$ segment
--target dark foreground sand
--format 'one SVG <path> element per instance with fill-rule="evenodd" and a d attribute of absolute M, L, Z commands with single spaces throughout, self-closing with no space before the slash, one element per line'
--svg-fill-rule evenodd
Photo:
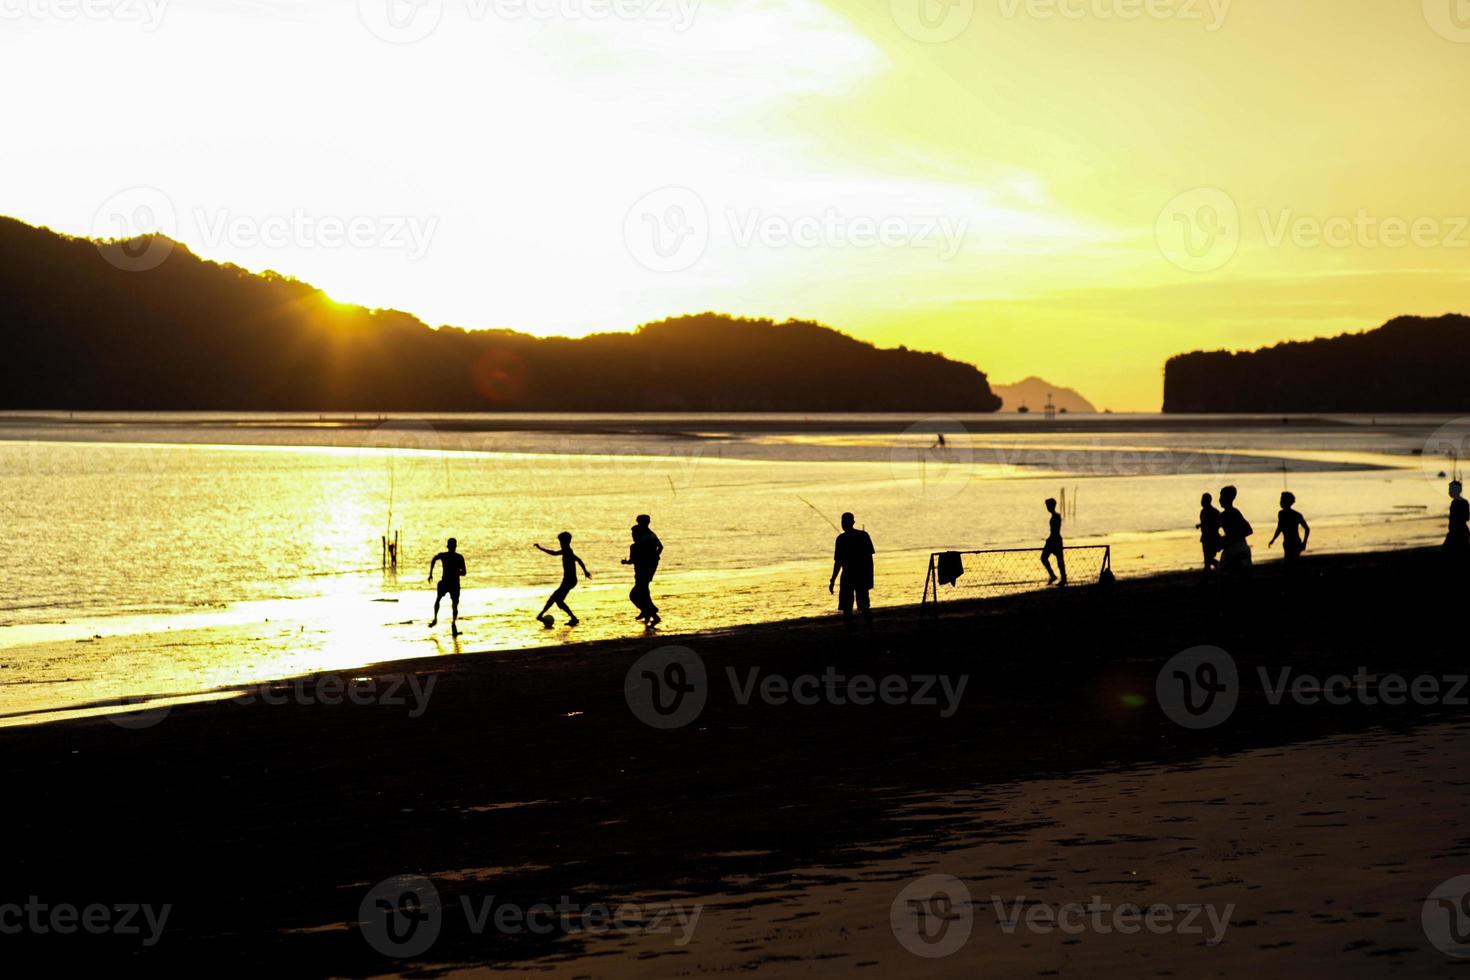
<path fill-rule="evenodd" d="M 141 935 L 0 934 L 8 956 L 163 974 L 431 975 L 473 967 L 582 976 L 812 975 L 1307 976 L 1450 975 L 1470 964 L 1437 950 L 1420 922 L 1425 896 L 1447 879 L 1470 872 L 1468 712 L 1461 704 L 1270 704 L 1256 672 L 1464 674 L 1464 590 L 1436 586 L 1437 554 L 1403 553 L 1310 560 L 1294 583 L 1263 567 L 1231 618 L 1194 576 L 1184 575 L 947 608 L 936 624 L 907 609 L 884 614 L 873 637 L 851 637 L 832 621 L 804 621 L 715 634 L 400 664 L 355 673 L 380 680 L 410 672 L 428 700 L 391 703 L 321 705 L 314 683 L 279 686 L 282 703 L 187 705 L 133 730 L 99 719 L 0 732 L 7 796 L 0 902 L 171 906 L 157 943 L 140 914 Z M 782 675 L 904 676 L 966 683 L 953 712 L 936 683 L 936 704 L 740 703 L 726 670 L 744 684 L 751 668 Z M 1240 670 L 1238 705 L 1218 727 L 1191 731 L 1171 721 L 1156 699 L 1155 678 L 1169 657 L 1201 643 L 1226 649 Z M 630 666 L 651 649 L 674 642 L 696 651 L 707 673 L 705 707 L 686 727 L 663 731 L 642 722 L 623 693 Z M 403 875 L 428 877 L 438 904 L 436 941 L 404 960 L 383 956 L 358 923 L 377 883 Z M 618 909 L 618 929 L 527 931 L 514 913 L 542 902 L 576 925 Z M 1153 928 L 1131 926 L 1127 905 L 1157 906 Z M 504 923 L 475 927 L 488 902 Z M 1070 930 L 1045 928 L 1060 913 Z"/>

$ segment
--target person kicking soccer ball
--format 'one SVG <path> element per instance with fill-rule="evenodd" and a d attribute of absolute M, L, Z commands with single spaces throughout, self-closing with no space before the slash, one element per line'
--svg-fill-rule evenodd
<path fill-rule="evenodd" d="M 577 567 L 580 566 L 584 577 L 590 579 L 592 576 L 583 562 L 571 549 L 572 534 L 563 530 L 557 537 L 561 547 L 557 550 L 548 549 L 538 543 L 533 546 L 547 555 L 561 558 L 563 569 L 562 582 L 550 596 L 537 618 L 545 628 L 551 628 L 554 624 L 554 618 L 547 613 L 554 604 L 568 615 L 567 625 L 573 627 L 580 622 L 565 601 L 570 592 L 578 584 Z"/>

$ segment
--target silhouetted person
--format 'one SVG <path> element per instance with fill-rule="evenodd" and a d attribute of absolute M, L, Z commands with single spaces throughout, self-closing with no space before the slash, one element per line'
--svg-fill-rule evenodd
<path fill-rule="evenodd" d="M 1205 572 L 1218 566 L 1217 555 L 1221 547 L 1220 534 L 1220 511 L 1213 506 L 1213 496 L 1205 492 L 1201 498 L 1200 520 L 1195 526 L 1200 532 L 1200 539 L 1203 555 Z"/>
<path fill-rule="evenodd" d="M 841 518 L 842 532 L 836 537 L 833 568 L 828 593 L 832 593 L 840 572 L 841 578 L 839 605 L 846 624 L 851 627 L 854 602 L 861 611 L 866 625 L 871 626 L 870 591 L 873 587 L 874 573 L 873 557 L 875 550 L 868 532 L 855 528 L 855 519 L 853 513 L 844 513 Z"/>
<path fill-rule="evenodd" d="M 1470 558 L 1470 503 L 1462 495 L 1462 484 L 1458 479 L 1449 483 L 1449 494 L 1451 498 L 1448 532 L 1443 545 L 1444 553 L 1458 569 L 1463 570 Z"/>
<path fill-rule="evenodd" d="M 1294 567 L 1301 553 L 1306 549 L 1310 534 L 1310 528 L 1302 515 L 1292 508 L 1297 499 L 1290 491 L 1281 493 L 1280 508 L 1276 530 L 1268 544 L 1268 548 L 1274 545 L 1278 537 L 1282 539 L 1284 555 L 1288 568 Z"/>
<path fill-rule="evenodd" d="M 1063 587 L 1068 584 L 1064 553 L 1064 545 L 1061 533 L 1062 517 L 1057 510 L 1057 502 L 1053 497 L 1045 500 L 1045 506 L 1050 515 L 1049 522 L 1049 534 L 1044 544 L 1041 556 L 1041 561 L 1049 575 L 1049 584 L 1058 584 Z M 1051 556 L 1055 556 L 1060 574 L 1060 581 L 1050 562 Z"/>
<path fill-rule="evenodd" d="M 575 626 L 579 624 L 579 620 L 565 601 L 570 592 L 578 584 L 577 567 L 580 566 L 583 574 L 588 580 L 592 577 L 583 562 L 571 549 L 572 534 L 563 530 L 557 537 L 561 547 L 557 550 L 546 549 L 538 543 L 533 546 L 548 555 L 560 557 L 562 561 L 563 575 L 561 583 L 551 595 L 536 618 L 547 628 L 552 628 L 554 621 L 547 611 L 554 605 L 567 614 L 568 618 L 567 626 Z"/>
<path fill-rule="evenodd" d="M 660 562 L 663 546 L 657 535 L 650 527 L 651 518 L 647 515 L 639 515 L 632 529 L 632 542 L 628 557 L 622 564 L 633 565 L 636 583 L 628 596 L 639 610 L 638 620 L 647 622 L 651 627 L 661 621 L 657 607 L 651 598 L 650 585 Z"/>
<path fill-rule="evenodd" d="M 1235 505 L 1238 492 L 1236 487 L 1232 485 L 1221 488 L 1220 493 L 1221 510 L 1220 525 L 1222 536 L 1222 546 L 1218 567 L 1223 573 L 1243 573 L 1250 570 L 1252 563 L 1251 549 L 1247 540 L 1253 533 L 1253 528 Z"/>
<path fill-rule="evenodd" d="M 441 579 L 438 584 L 433 618 L 429 626 L 436 627 L 440 604 L 446 594 L 450 596 L 452 608 L 452 634 L 458 635 L 457 618 L 460 595 L 460 579 L 467 575 L 465 560 L 457 551 L 457 539 L 449 538 L 447 542 L 447 550 L 434 556 L 429 571 L 428 580 L 432 582 L 436 563 L 442 565 Z"/>

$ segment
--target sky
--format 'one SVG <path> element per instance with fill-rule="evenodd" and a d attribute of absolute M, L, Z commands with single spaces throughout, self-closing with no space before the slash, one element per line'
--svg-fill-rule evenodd
<path fill-rule="evenodd" d="M 1371 328 L 1396 315 L 1466 311 L 1470 269 L 1470 134 L 1463 103 L 1470 84 L 1470 4 L 1462 0 L 608 0 L 0 0 L 0 79 L 5 91 L 0 213 L 72 234 L 114 236 L 162 229 L 203 257 L 298 277 L 341 301 L 411 311 L 430 323 L 582 336 L 700 310 L 820 321 L 877 344 L 933 350 L 976 364 L 1000 384 L 1037 374 L 1114 411 L 1157 411 L 1165 359 L 1188 349 L 1242 348 Z"/>

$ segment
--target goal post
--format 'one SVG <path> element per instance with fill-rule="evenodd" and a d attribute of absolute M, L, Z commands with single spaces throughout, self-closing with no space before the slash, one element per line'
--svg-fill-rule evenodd
<path fill-rule="evenodd" d="M 923 611 L 937 613 L 942 587 L 963 598 L 991 598 L 1037 591 L 1050 584 L 1041 560 L 1042 548 L 955 550 L 930 553 L 921 607 Z M 1111 577 L 1111 545 L 1081 545 L 1064 547 L 1062 556 L 1070 582 L 1095 584 Z M 1053 568 L 1060 572 L 1057 559 L 1052 557 Z"/>

